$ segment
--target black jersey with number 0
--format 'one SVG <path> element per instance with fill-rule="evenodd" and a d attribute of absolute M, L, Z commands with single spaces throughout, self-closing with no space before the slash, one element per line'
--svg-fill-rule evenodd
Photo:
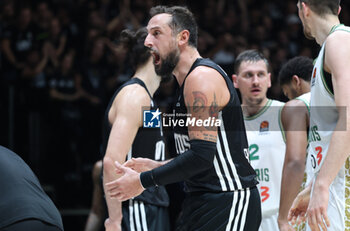
<path fill-rule="evenodd" d="M 218 117 L 221 121 L 220 127 L 218 126 L 217 150 L 213 162 L 213 167 L 201 173 L 196 175 L 185 181 L 185 190 L 189 192 L 202 191 L 232 191 L 255 186 L 258 182 L 254 179 L 256 175 L 248 160 L 249 154 L 246 134 L 244 125 L 243 116 L 239 99 L 232 82 L 224 71 L 216 64 L 209 59 L 204 59 L 200 58 L 195 61 L 186 77 L 198 66 L 206 66 L 215 69 L 222 75 L 226 82 L 228 90 L 230 91 L 230 99 L 227 105 L 218 113 Z M 177 153 L 181 154 L 190 148 L 188 129 L 186 126 L 180 126 L 178 122 L 174 129 L 174 136 L 176 145 Z M 179 89 L 177 101 L 175 107 L 175 114 L 177 119 L 184 118 L 183 116 L 187 114 L 187 109 L 184 100 L 184 95 L 183 93 L 186 79 Z"/>
<path fill-rule="evenodd" d="M 165 152 L 164 150 L 165 146 L 162 132 L 161 128 L 148 128 L 140 127 L 133 142 L 132 146 L 127 156 L 126 160 L 139 157 L 148 158 L 154 160 L 161 161 L 165 159 Z M 104 125 L 104 130 L 102 148 L 102 152 L 104 156 L 105 154 L 111 129 L 111 125 L 108 118 L 108 114 L 114 100 L 119 92 L 125 87 L 132 84 L 138 84 L 143 87 L 144 87 L 151 99 L 150 109 L 156 109 L 153 99 L 146 87 L 143 81 L 139 79 L 134 77 L 121 86 L 115 93 L 110 101 L 105 114 Z M 168 196 L 164 187 L 152 187 L 146 189 L 143 193 L 134 199 L 146 202 L 152 204 L 160 206 L 168 206 L 169 202 Z M 129 108 L 125 108 L 125 110 L 130 110 Z"/>

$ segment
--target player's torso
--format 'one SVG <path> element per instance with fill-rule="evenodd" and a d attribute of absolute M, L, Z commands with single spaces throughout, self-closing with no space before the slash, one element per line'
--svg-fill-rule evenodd
<path fill-rule="evenodd" d="M 274 100 L 269 99 L 266 105 L 255 116 L 245 117 L 245 124 L 247 131 L 247 135 L 248 139 L 251 165 L 255 169 L 259 183 L 258 187 L 261 195 L 263 216 L 272 215 L 278 211 L 280 194 L 281 178 L 285 154 L 285 143 L 280 123 L 280 112 L 284 103 Z"/>

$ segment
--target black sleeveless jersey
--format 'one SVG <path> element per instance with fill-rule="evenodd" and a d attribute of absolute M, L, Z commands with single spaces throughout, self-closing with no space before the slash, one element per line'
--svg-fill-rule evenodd
<path fill-rule="evenodd" d="M 217 150 L 213 162 L 213 167 L 201 173 L 196 175 L 185 181 L 185 190 L 189 192 L 202 191 L 232 191 L 254 186 L 258 183 L 255 179 L 256 175 L 248 160 L 249 156 L 248 146 L 242 111 L 238 96 L 232 82 L 224 71 L 219 66 L 209 59 L 204 59 L 200 58 L 195 61 L 191 68 L 178 92 L 177 101 L 175 107 L 175 113 L 177 119 L 181 119 L 181 116 L 187 115 L 187 109 L 184 100 L 184 87 L 187 76 L 198 66 L 206 66 L 217 70 L 225 80 L 230 93 L 230 99 L 227 105 L 218 113 L 218 117 L 221 121 L 220 127 L 218 126 Z M 174 135 L 177 153 L 181 154 L 190 148 L 188 129 L 185 125 L 180 127 L 178 123 L 174 128 Z"/>
<path fill-rule="evenodd" d="M 126 160 L 139 157 L 147 158 L 160 161 L 165 160 L 165 152 L 164 150 L 165 146 L 162 132 L 162 128 L 148 128 L 140 127 L 133 142 L 132 146 L 128 153 Z M 115 93 L 109 103 L 105 113 L 102 149 L 103 156 L 105 154 L 111 129 L 111 125 L 108 118 L 108 114 L 112 105 L 114 100 L 119 92 L 126 86 L 133 84 L 138 84 L 145 88 L 151 99 L 151 110 L 156 108 L 152 97 L 146 87 L 143 81 L 137 78 L 132 78 L 120 87 Z M 152 204 L 160 206 L 168 206 L 169 202 L 168 195 L 164 187 L 152 187 L 146 189 L 143 193 L 134 199 L 143 201 Z M 126 107 L 125 110 L 129 110 Z"/>

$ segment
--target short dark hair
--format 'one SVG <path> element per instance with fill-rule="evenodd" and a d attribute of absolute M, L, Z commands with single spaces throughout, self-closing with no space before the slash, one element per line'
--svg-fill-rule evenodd
<path fill-rule="evenodd" d="M 326 14 L 329 14 L 338 15 L 338 11 L 340 4 L 340 0 L 299 0 L 300 3 L 303 2 L 309 6 L 311 10 L 318 14 L 318 15 L 322 16 Z"/>
<path fill-rule="evenodd" d="M 128 60 L 134 69 L 138 68 L 140 66 L 144 65 L 151 56 L 151 54 L 149 50 L 150 49 L 145 46 L 144 47 L 144 42 L 148 33 L 146 28 L 144 27 L 136 31 L 133 31 L 129 29 L 126 29 L 122 31 L 120 37 L 120 41 L 123 45 L 128 51 Z"/>
<path fill-rule="evenodd" d="M 242 62 L 256 62 L 261 61 L 261 60 L 265 62 L 268 72 L 269 70 L 269 63 L 268 61 L 262 53 L 256 50 L 246 50 L 239 54 L 235 60 L 234 65 L 234 69 L 236 74 L 238 74 L 239 68 Z"/>
<path fill-rule="evenodd" d="M 189 39 L 189 45 L 193 46 L 193 47 L 197 48 L 198 31 L 198 27 L 194 17 L 192 13 L 187 7 L 183 6 L 171 6 L 173 7 L 165 6 L 155 6 L 150 9 L 150 13 L 151 17 L 155 16 L 156 15 L 166 13 L 164 14 L 169 14 L 172 16 L 172 20 L 170 21 L 169 25 L 173 32 L 178 33 L 182 31 L 183 30 L 188 30 L 190 34 Z"/>
<path fill-rule="evenodd" d="M 312 59 L 309 58 L 304 56 L 298 56 L 291 59 L 284 64 L 280 70 L 278 77 L 279 82 L 281 86 L 287 84 L 289 84 L 292 80 L 293 75 L 296 75 L 304 80 L 308 82 L 310 82 L 311 76 L 313 69 L 313 63 Z"/>

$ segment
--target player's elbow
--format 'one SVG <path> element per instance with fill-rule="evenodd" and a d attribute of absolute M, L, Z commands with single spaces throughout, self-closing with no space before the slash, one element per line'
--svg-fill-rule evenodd
<path fill-rule="evenodd" d="M 111 175 L 109 174 L 113 175 L 112 174 L 115 169 L 114 164 L 114 162 L 112 158 L 108 156 L 105 156 L 103 159 L 103 176 L 105 177 L 107 175 Z"/>
<path fill-rule="evenodd" d="M 289 160 L 286 165 L 287 168 L 295 172 L 301 172 L 303 173 L 305 169 L 305 161 L 304 161 L 300 159 L 292 159 L 294 160 Z"/>
<path fill-rule="evenodd" d="M 203 170 L 204 169 L 208 169 L 212 167 L 213 165 L 214 158 L 216 151 L 216 143 L 207 141 L 199 140 L 195 140 L 191 141 L 191 149 L 196 160 L 196 162 L 201 162 L 195 164 L 200 164 Z"/>

